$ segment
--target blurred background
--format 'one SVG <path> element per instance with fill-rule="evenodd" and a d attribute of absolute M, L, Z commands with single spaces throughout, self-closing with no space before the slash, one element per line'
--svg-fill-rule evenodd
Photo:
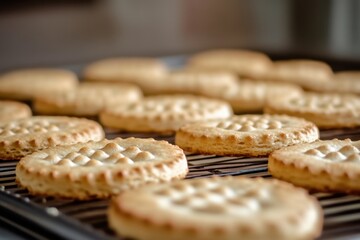
<path fill-rule="evenodd" d="M 307 0 L 229 0 L 225 1 L 211 0 L 91 0 L 55 0 L 51 1 L 31 0 L 23 1 L 15 0 L 13 1 L 2 1 L 0 11 L 0 71 L 21 67 L 44 66 L 58 66 L 83 63 L 105 57 L 116 56 L 164 56 L 189 54 L 211 48 L 243 48 L 264 51 L 274 59 L 304 57 L 326 60 L 338 69 L 360 67 L 360 0 L 319 0 L 315 1 Z"/>

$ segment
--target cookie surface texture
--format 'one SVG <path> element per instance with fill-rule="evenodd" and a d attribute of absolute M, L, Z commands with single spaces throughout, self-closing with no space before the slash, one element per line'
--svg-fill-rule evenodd
<path fill-rule="evenodd" d="M 90 140 L 100 140 L 104 137 L 104 133 L 102 127 L 94 121 L 86 119 L 63 117 L 41 117 L 37 116 L 28 118 L 5 122 L 0 122 L 0 160 L 18 160 L 22 157 L 36 151 L 53 146 L 62 145 L 67 145 L 82 142 L 86 142 Z"/>
<path fill-rule="evenodd" d="M 16 178 L 18 183 L 22 186 L 28 189 L 31 193 L 50 196 L 57 196 L 76 199 L 107 198 L 128 189 L 137 187 L 146 183 L 168 181 L 185 177 L 188 171 L 187 161 L 182 150 L 176 146 L 172 145 L 165 141 L 157 141 L 153 139 L 142 139 L 132 138 L 124 139 L 118 138 L 113 140 L 104 140 L 97 142 L 92 141 L 68 146 L 58 146 L 34 153 L 23 158 L 19 163 L 16 170 Z"/>
<path fill-rule="evenodd" d="M 224 49 L 219 49 L 217 50 L 211 50 L 195 54 L 189 59 L 188 64 L 191 67 L 203 69 L 222 70 L 233 72 L 241 77 L 247 77 L 253 79 L 257 79 L 262 78 L 265 73 L 267 73 L 272 64 L 272 62 L 268 56 L 263 53 L 259 52 L 246 50 Z"/>
<path fill-rule="evenodd" d="M 152 58 L 146 58 L 133 57 L 129 58 L 112 58 L 100 60 L 90 64 L 85 68 L 84 73 L 85 80 L 93 81 L 112 82 L 124 82 L 136 84 L 147 94 L 152 93 L 154 85 L 160 84 L 163 80 L 167 73 L 167 69 L 164 63 L 158 59 Z"/>
<path fill-rule="evenodd" d="M 7 121 L 25 118 L 30 117 L 32 114 L 31 110 L 29 106 L 23 103 L 14 101 L 0 101 L 0 122 L 3 121 Z"/>
<path fill-rule="evenodd" d="M 105 83 L 81 83 L 76 89 L 62 93 L 52 94 L 45 94 L 36 98 L 34 104 L 34 108 L 37 113 L 51 115 L 64 115 L 87 116 L 94 116 L 104 109 L 112 106 L 127 103 L 134 102 L 140 99 L 142 95 L 140 88 L 135 85 L 124 83 L 113 84 Z"/>
<path fill-rule="evenodd" d="M 51 92 L 61 92 L 70 91 L 76 87 L 78 83 L 77 77 L 73 72 L 66 70 L 61 69 L 43 68 L 37 69 L 29 69 L 17 70 L 6 73 L 0 75 L 0 98 L 12 99 L 21 100 L 31 100 L 37 96 L 39 96 L 43 94 L 47 94 Z"/>
<path fill-rule="evenodd" d="M 185 124 L 191 122 L 214 119 L 222 119 L 230 117 L 232 113 L 231 107 L 224 101 L 188 95 L 163 95 L 159 96 L 147 97 L 138 102 L 119 106 L 106 110 L 100 114 L 100 121 L 104 126 L 130 132 L 147 132 L 172 133 Z"/>
<path fill-rule="evenodd" d="M 298 117 L 301 117 L 313 122 L 320 128 L 326 129 L 327 128 L 336 128 L 355 127 L 360 125 L 360 97 L 355 95 L 346 94 L 316 93 L 304 93 L 297 96 L 281 96 L 270 99 L 266 102 L 265 112 L 273 114 L 285 114 Z"/>
<path fill-rule="evenodd" d="M 360 141 L 342 140 L 333 139 L 335 140 L 319 141 L 308 144 L 302 144 L 281 149 L 271 154 L 269 158 L 269 172 L 275 177 L 312 190 L 331 192 L 360 193 L 360 156 L 359 152 L 360 146 Z"/>
<path fill-rule="evenodd" d="M 303 119 L 291 117 L 283 115 L 238 115 L 228 119 L 196 123 L 186 125 L 177 131 L 175 140 L 176 144 L 186 151 L 191 152 L 206 154 L 238 156 L 262 156 L 270 154 L 273 151 L 285 146 L 306 142 L 316 141 L 319 137 L 318 129 L 314 124 Z"/>
<path fill-rule="evenodd" d="M 292 239 L 300 240 L 305 239 L 313 239 L 320 235 L 322 227 L 323 216 L 319 203 L 304 190 L 277 180 L 254 179 L 239 177 L 226 177 L 222 178 L 214 178 L 194 179 L 147 186 L 124 193 L 113 199 L 108 210 L 108 218 L 111 228 L 120 235 L 141 240 L 160 239 L 178 240 L 185 239 L 203 240 L 222 239 L 230 240 L 235 239 L 275 239 L 279 240 Z"/>

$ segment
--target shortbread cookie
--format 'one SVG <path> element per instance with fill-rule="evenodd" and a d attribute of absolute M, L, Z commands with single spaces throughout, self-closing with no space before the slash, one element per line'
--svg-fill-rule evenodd
<path fill-rule="evenodd" d="M 334 74 L 332 70 L 329 65 L 324 62 L 311 60 L 284 60 L 282 61 L 275 61 L 272 67 L 265 77 L 268 80 L 286 82 L 294 83 L 306 89 L 311 88 L 312 84 L 326 84 L 332 80 Z"/>
<path fill-rule="evenodd" d="M 90 140 L 100 140 L 104 137 L 104 133 L 102 127 L 94 121 L 84 119 L 64 117 L 41 117 L 37 116 L 8 122 L 0 122 L 0 160 L 17 160 L 24 156 L 36 151 L 44 149 L 52 146 L 73 144 L 81 142 L 86 142 Z"/>
<path fill-rule="evenodd" d="M 31 100 L 35 97 L 48 93 L 70 91 L 75 88 L 78 82 L 76 75 L 70 71 L 60 69 L 44 68 L 40 68 L 38 69 L 30 69 L 18 70 L 10 72 L 0 75 L 0 98 L 23 100 Z"/>
<path fill-rule="evenodd" d="M 146 183 L 154 182 L 154 183 L 176 179 L 184 178 L 188 171 L 187 162 L 186 158 L 182 150 L 176 146 L 172 145 L 165 141 L 157 141 L 153 139 L 147 139 L 131 138 L 125 139 L 117 138 L 113 140 L 104 140 L 97 142 L 80 143 L 74 145 L 53 147 L 27 156 L 21 159 L 16 169 L 16 180 L 22 186 L 28 189 L 31 193 L 50 196 L 56 196 L 79 199 L 83 200 L 93 198 L 106 198 L 126 190 L 137 187 Z"/>
<path fill-rule="evenodd" d="M 272 62 L 268 56 L 263 53 L 259 52 L 246 50 L 224 49 L 217 50 L 211 50 L 199 53 L 194 55 L 189 59 L 188 64 L 191 67 L 209 69 L 226 70 L 237 74 L 242 77 L 247 77 L 253 79 L 258 79 L 263 77 L 269 70 L 268 69 L 272 66 Z"/>
<path fill-rule="evenodd" d="M 0 121 L 7 121 L 25 118 L 30 117 L 32 114 L 30 107 L 26 104 L 14 101 L 0 101 Z"/>
<path fill-rule="evenodd" d="M 285 93 L 289 96 L 295 95 L 299 95 L 302 93 L 302 89 L 298 86 L 293 84 L 268 82 L 261 81 L 245 80 L 239 80 L 236 86 L 218 86 L 218 88 L 208 88 L 203 90 L 202 95 L 210 97 L 217 98 L 227 101 L 232 106 L 234 113 L 247 113 L 262 112 L 264 108 L 266 102 L 268 98 L 276 97 Z"/>
<path fill-rule="evenodd" d="M 100 114 L 100 122 L 107 127 L 119 129 L 124 131 L 135 132 L 149 132 L 172 133 L 186 123 L 214 119 L 222 119 L 230 117 L 232 113 L 231 107 L 225 102 L 218 100 L 188 95 L 163 95 L 144 98 L 143 100 L 135 103 L 119 105 L 119 106 L 106 110 Z"/>
<path fill-rule="evenodd" d="M 178 93 L 202 95 L 207 95 L 208 92 L 219 91 L 219 89 L 231 89 L 236 87 L 238 79 L 237 76 L 228 72 L 220 71 L 212 71 L 200 69 L 188 69 L 177 70 L 172 72 L 164 79 L 163 83 L 158 85 L 158 91 L 155 92 L 158 94 L 164 93 L 167 94 L 174 93 Z"/>
<path fill-rule="evenodd" d="M 360 71 L 343 71 L 345 72 L 341 72 L 335 73 L 334 77 L 332 81 L 328 81 L 326 84 L 314 82 L 314 84 L 310 85 L 308 89 L 313 91 L 322 92 L 346 93 L 359 94 L 360 94 Z"/>
<path fill-rule="evenodd" d="M 265 112 L 273 114 L 285 114 L 298 117 L 301 117 L 313 122 L 320 128 L 331 128 L 354 127 L 360 125 L 360 97 L 353 95 L 311 93 L 305 93 L 298 96 L 284 96 L 273 98 L 268 100 L 265 108 Z"/>
<path fill-rule="evenodd" d="M 319 236 L 322 230 L 323 216 L 321 207 L 315 198 L 309 195 L 305 190 L 277 180 L 255 179 L 239 177 L 208 178 L 185 180 L 146 186 L 124 193 L 113 199 L 108 210 L 108 221 L 111 228 L 119 235 L 141 240 L 177 240 L 190 239 L 194 240 L 241 239 L 245 240 L 266 239 L 289 240 L 287 239 L 306 240 L 313 239 Z"/>
<path fill-rule="evenodd" d="M 303 119 L 281 115 L 238 115 L 228 119 L 189 124 L 182 127 L 177 131 L 176 136 L 175 143 L 186 151 L 206 154 L 244 156 L 257 156 L 268 155 L 273 151 L 282 147 L 305 142 L 313 142 L 319 138 L 319 133 L 317 128 L 314 124 Z"/>
<path fill-rule="evenodd" d="M 51 115 L 66 115 L 89 116 L 94 116 L 107 107 L 127 103 L 138 101 L 142 96 L 140 88 L 135 85 L 124 83 L 113 84 L 105 83 L 81 83 L 78 88 L 74 89 L 75 90 L 54 94 L 45 94 L 36 98 L 34 104 L 34 108 L 37 113 Z"/>
<path fill-rule="evenodd" d="M 269 158 L 269 172 L 275 177 L 312 190 L 341 192 L 352 193 L 360 193 L 360 141 L 342 140 L 333 139 L 335 140 L 319 141 L 309 144 L 302 144 L 281 149 L 271 154 Z"/>
<path fill-rule="evenodd" d="M 136 84 L 141 87 L 144 93 L 148 94 L 153 92 L 153 88 L 162 82 L 167 73 L 167 69 L 164 63 L 154 58 L 138 58 L 130 57 L 128 58 L 112 58 L 100 60 L 90 64 L 85 68 L 84 72 L 84 76 L 85 80 L 95 81 L 116 82 L 124 82 Z"/>

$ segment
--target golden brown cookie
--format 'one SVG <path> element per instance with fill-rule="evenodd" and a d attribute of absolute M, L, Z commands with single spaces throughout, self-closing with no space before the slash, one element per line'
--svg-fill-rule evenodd
<path fill-rule="evenodd" d="M 290 239 L 303 240 L 315 239 L 322 232 L 323 214 L 320 205 L 315 198 L 309 195 L 305 190 L 277 180 L 255 179 L 240 177 L 209 178 L 195 179 L 158 184 L 154 184 L 126 192 L 113 199 L 108 210 L 108 221 L 110 226 L 118 235 L 141 240 L 177 240 L 190 239 L 194 240 L 237 239 L 249 240 L 260 239 L 269 239 L 286 240 Z"/>
<path fill-rule="evenodd" d="M 50 93 L 71 91 L 73 89 L 77 86 L 78 82 L 76 75 L 72 72 L 67 70 L 51 68 L 36 68 L 32 69 L 27 69 L 17 70 L 5 73 L 0 76 L 0 98 L 22 100 L 31 100 L 35 97 Z"/>
<path fill-rule="evenodd" d="M 360 179 L 360 141 L 342 140 L 333 139 L 335 140 L 319 141 L 313 143 L 301 144 L 281 149 L 276 151 L 269 156 L 269 172 L 275 177 L 292 183 L 296 185 L 314 190 L 321 191 L 341 192 L 350 193 L 360 193 L 360 187 L 359 183 Z"/>
<path fill-rule="evenodd" d="M 221 70 L 229 71 L 239 75 L 241 77 L 245 77 L 253 79 L 258 79 L 263 77 L 269 70 L 268 69 L 272 66 L 272 62 L 268 56 L 263 53 L 254 51 L 233 49 L 217 49 L 215 50 L 210 50 L 202 52 L 195 54 L 189 59 L 188 64 L 191 67 L 206 69 L 210 69 Z"/>
<path fill-rule="evenodd" d="M 130 132 L 147 132 L 170 133 L 174 132 L 186 123 L 214 119 L 222 119 L 230 117 L 232 113 L 231 107 L 225 102 L 218 100 L 188 95 L 163 95 L 159 96 L 147 97 L 140 101 L 135 103 L 125 104 L 103 111 L 100 115 L 100 121 L 104 126 Z"/>
<path fill-rule="evenodd" d="M 16 169 L 16 180 L 22 186 L 28 189 L 31 193 L 49 196 L 63 197 L 83 200 L 93 198 L 106 198 L 124 191 L 147 183 L 168 181 L 185 177 L 188 171 L 187 162 L 186 158 L 182 150 L 176 146 L 172 145 L 165 141 L 158 141 L 151 139 L 128 138 L 126 139 L 117 138 L 113 140 L 104 140 L 97 142 L 91 141 L 87 143 L 80 143 L 68 146 L 58 146 L 34 153 L 21 159 Z"/>
<path fill-rule="evenodd" d="M 355 95 L 336 94 L 326 93 L 303 93 L 302 95 L 294 96 L 287 96 L 285 95 L 270 99 L 266 102 L 265 112 L 272 114 L 284 114 L 304 118 L 316 124 L 320 128 L 334 128 L 355 127 L 360 125 L 360 97 Z"/>
<path fill-rule="evenodd" d="M 180 147 L 186 151 L 204 154 L 244 156 L 258 156 L 267 155 L 277 149 L 287 146 L 305 142 L 313 142 L 319 138 L 319 133 L 317 128 L 314 124 L 303 119 L 291 117 L 283 115 L 238 115 L 228 119 L 203 122 L 188 124 L 180 128 L 176 134 L 175 143 Z"/>
<path fill-rule="evenodd" d="M 36 97 L 34 104 L 34 108 L 37 113 L 49 115 L 64 115 L 87 116 L 94 116 L 104 109 L 116 105 L 124 104 L 137 101 L 142 97 L 142 91 L 135 85 L 124 83 L 113 84 L 105 83 L 81 83 L 77 88 L 71 91 L 53 94 L 46 94 Z"/>
<path fill-rule="evenodd" d="M 123 82 L 132 83 L 140 86 L 144 93 L 151 94 L 154 90 L 152 89 L 162 82 L 164 77 L 167 75 L 167 69 L 164 63 L 159 60 L 154 58 L 136 57 L 130 57 L 128 58 L 110 58 L 97 61 L 90 64 L 85 68 L 84 72 L 84 76 L 85 80 L 95 81 L 110 82 Z"/>
<path fill-rule="evenodd" d="M 86 142 L 90 140 L 100 140 L 104 137 L 104 133 L 102 127 L 94 121 L 86 119 L 63 117 L 41 117 L 37 116 L 28 118 L 4 122 L 0 122 L 0 160 L 18 160 L 22 157 L 34 152 L 40 150 L 53 146 L 62 145 L 67 145 L 82 142 Z"/>
<path fill-rule="evenodd" d="M 26 104 L 14 101 L 0 101 L 0 121 L 7 121 L 25 118 L 30 117 L 32 114 L 30 107 Z"/>

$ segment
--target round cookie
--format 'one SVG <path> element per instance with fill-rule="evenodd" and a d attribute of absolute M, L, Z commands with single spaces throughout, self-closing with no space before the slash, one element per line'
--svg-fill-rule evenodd
<path fill-rule="evenodd" d="M 157 86 L 163 82 L 163 78 L 167 75 L 167 69 L 164 63 L 159 60 L 154 58 L 136 57 L 129 57 L 127 58 L 113 58 L 103 59 L 92 63 L 87 66 L 84 71 L 84 76 L 85 80 L 93 81 L 112 82 L 124 82 L 136 84 L 141 87 L 144 93 L 149 94 L 153 93 Z"/>
<path fill-rule="evenodd" d="M 182 178 L 187 174 L 188 170 L 186 157 L 181 149 L 164 141 L 157 141 L 153 139 L 147 139 L 131 138 L 125 139 L 117 138 L 113 140 L 104 140 L 97 142 L 92 141 L 68 146 L 60 146 L 51 148 L 31 154 L 21 159 L 16 169 L 16 180 L 22 186 L 28 189 L 31 193 L 49 196 L 63 197 L 83 200 L 94 198 L 107 198 L 114 194 L 152 182 L 159 182 Z"/>
<path fill-rule="evenodd" d="M 230 117 L 232 113 L 231 107 L 225 102 L 218 100 L 188 95 L 163 95 L 159 96 L 148 97 L 138 102 L 134 103 L 120 105 L 104 111 L 100 114 L 100 121 L 104 126 L 130 132 L 156 132 L 165 134 L 174 132 L 186 123 L 214 119 L 222 119 Z"/>
<path fill-rule="evenodd" d="M 303 119 L 291 117 L 283 115 L 238 115 L 228 119 L 189 124 L 182 127 L 176 133 L 175 143 L 185 151 L 206 154 L 238 156 L 261 156 L 270 154 L 273 151 L 282 147 L 305 142 L 313 142 L 319 138 L 319 133 L 317 128 L 314 124 Z"/>
<path fill-rule="evenodd" d="M 246 50 L 228 49 L 216 49 L 202 52 L 195 54 L 188 59 L 188 65 L 191 67 L 204 69 L 229 71 L 239 75 L 241 77 L 247 77 L 253 79 L 258 79 L 263 77 L 263 75 L 267 73 L 272 64 L 272 62 L 268 56 L 263 53 L 259 52 Z"/>
<path fill-rule="evenodd" d="M 141 240 L 159 239 L 178 240 L 186 239 L 199 240 L 227 239 L 225 240 L 240 239 L 246 240 L 255 239 L 274 239 L 281 240 L 294 239 L 298 240 L 313 239 L 319 236 L 322 230 L 323 214 L 320 205 L 315 198 L 311 196 L 304 190 L 283 182 L 272 179 L 268 180 L 259 178 L 255 179 L 238 177 L 208 178 L 185 180 L 146 186 L 124 193 L 113 199 L 108 210 L 108 219 L 110 227 L 119 235 Z"/>
<path fill-rule="evenodd" d="M 8 121 L 25 118 L 30 117 L 32 114 L 30 107 L 26 104 L 14 101 L 0 101 L 0 121 Z"/>
<path fill-rule="evenodd" d="M 268 164 L 269 172 L 275 177 L 292 183 L 299 186 L 319 191 L 324 191 L 353 193 L 360 194 L 360 156 L 359 152 L 360 146 L 360 141 L 342 140 L 333 139 L 335 140 L 319 141 L 308 144 L 301 144 L 281 149 L 274 152 L 270 155 Z"/>
<path fill-rule="evenodd" d="M 75 90 L 54 94 L 45 94 L 36 98 L 34 104 L 34 108 L 37 113 L 49 115 L 64 115 L 87 116 L 94 116 L 107 107 L 137 101 L 142 97 L 142 91 L 135 85 L 124 83 L 113 84 L 105 83 L 81 83 Z"/>
<path fill-rule="evenodd" d="M 336 128 L 355 127 L 360 125 L 360 97 L 353 95 L 322 93 L 304 93 L 297 96 L 285 96 L 285 95 L 270 99 L 266 102 L 265 112 L 272 114 L 284 114 L 304 118 L 315 123 L 320 128 L 326 129 L 327 128 Z"/>
<path fill-rule="evenodd" d="M 63 145 L 67 145 L 82 142 L 86 142 L 90 140 L 103 140 L 104 134 L 102 127 L 94 121 L 86 119 L 63 117 L 41 117 L 37 116 L 24 119 L 21 119 L 8 122 L 0 122 L 0 160 L 17 160 L 29 154 L 52 146 Z"/>
<path fill-rule="evenodd" d="M 0 98 L 12 99 L 21 100 L 31 100 L 37 96 L 50 93 L 71 91 L 73 89 L 77 86 L 78 82 L 76 75 L 72 72 L 67 70 L 51 68 L 35 68 L 33 69 L 25 69 L 12 71 L 4 74 L 0 75 Z"/>
<path fill-rule="evenodd" d="M 331 81 L 334 75 L 332 70 L 330 66 L 324 62 L 311 60 L 284 60 L 280 61 L 275 61 L 272 68 L 271 67 L 265 77 L 268 80 L 284 82 L 293 83 L 298 85 L 306 89 L 310 89 L 313 84 L 326 84 Z"/>

